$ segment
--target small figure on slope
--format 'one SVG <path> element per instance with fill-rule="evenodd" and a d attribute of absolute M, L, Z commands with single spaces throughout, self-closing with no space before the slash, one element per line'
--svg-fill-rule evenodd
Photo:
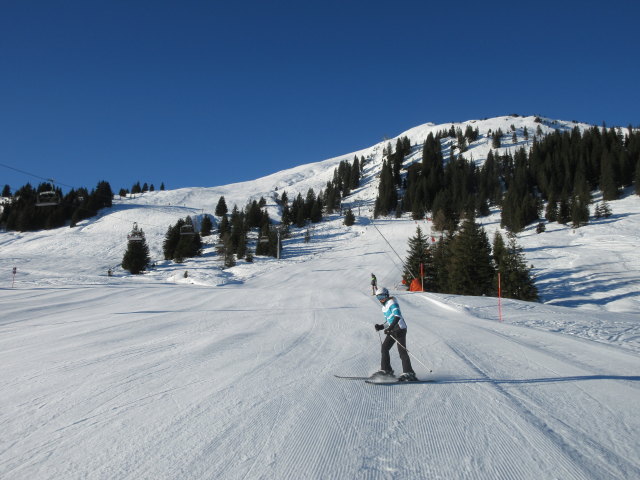
<path fill-rule="evenodd" d="M 371 281 L 372 291 L 372 295 L 375 295 L 375 293 L 377 289 L 377 281 L 376 277 L 372 272 L 371 274 Z"/>
<path fill-rule="evenodd" d="M 376 297 L 382 305 L 382 312 L 385 318 L 385 324 L 375 324 L 376 331 L 384 330 L 386 337 L 381 346 L 381 370 L 375 373 L 372 378 L 381 379 L 393 377 L 393 371 L 390 361 L 390 351 L 394 344 L 398 343 L 398 350 L 401 361 L 402 361 L 403 373 L 398 379 L 400 381 L 417 381 L 406 346 L 406 340 L 407 326 L 403 317 L 400 311 L 398 302 L 394 297 L 390 297 L 387 288 L 382 287 L 376 291 Z"/>

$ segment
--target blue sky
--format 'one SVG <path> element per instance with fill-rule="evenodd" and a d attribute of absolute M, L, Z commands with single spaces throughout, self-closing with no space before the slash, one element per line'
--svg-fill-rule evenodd
<path fill-rule="evenodd" d="M 28 182 L 37 185 L 41 178 L 54 178 L 63 188 L 83 186 L 93 188 L 99 180 L 108 180 L 115 191 L 139 181 L 172 188 L 220 185 L 257 178 L 287 168 L 356 151 L 426 122 L 442 123 L 517 113 L 611 125 L 640 125 L 640 72 L 637 33 L 640 2 L 623 0 L 614 4 L 591 1 L 484 2 L 368 1 L 164 1 L 122 0 L 98 1 L 0 0 L 0 163 L 33 175 L 0 166 L 0 185 L 9 184 L 14 190 Z"/>

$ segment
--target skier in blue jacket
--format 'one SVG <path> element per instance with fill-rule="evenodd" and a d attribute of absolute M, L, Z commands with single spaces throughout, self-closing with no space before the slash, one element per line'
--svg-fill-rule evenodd
<path fill-rule="evenodd" d="M 389 295 L 387 288 L 381 287 L 376 292 L 376 297 L 382 305 L 382 312 L 385 318 L 385 323 L 375 325 L 376 331 L 384 330 L 386 337 L 381 346 L 381 370 L 375 373 L 374 376 L 379 377 L 392 377 L 394 373 L 390 362 L 390 350 L 397 341 L 399 355 L 402 362 L 403 374 L 397 379 L 400 381 L 417 381 L 406 346 L 406 340 L 407 326 L 401 313 L 397 300 Z"/>

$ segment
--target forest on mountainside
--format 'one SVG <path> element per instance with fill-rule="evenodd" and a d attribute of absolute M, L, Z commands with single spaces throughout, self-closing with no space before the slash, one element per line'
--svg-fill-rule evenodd
<path fill-rule="evenodd" d="M 541 137 L 536 136 L 529 151 L 522 147 L 511 153 L 497 154 L 490 150 L 485 162 L 479 167 L 464 155 L 467 144 L 477 138 L 475 131 L 445 131 L 429 135 L 422 146 L 422 160 L 407 167 L 405 176 L 401 174 L 401 167 L 410 149 L 399 139 L 394 152 L 388 145 L 380 177 L 374 216 L 409 213 L 416 219 L 422 219 L 429 211 L 438 230 L 455 230 L 460 220 L 469 214 L 486 216 L 492 204 L 502 210 L 502 226 L 512 232 L 519 232 L 526 226 L 542 218 L 580 226 L 588 222 L 592 193 L 601 190 L 603 201 L 615 200 L 620 196 L 622 189 L 635 184 L 636 193 L 640 194 L 640 132 L 629 127 L 627 133 L 619 129 L 594 127 L 582 132 L 577 127 L 570 131 L 557 131 Z M 451 148 L 448 160 L 443 157 L 441 140 L 448 137 L 458 138 L 458 148 Z M 493 133 L 493 145 L 499 146 L 502 135 Z"/>

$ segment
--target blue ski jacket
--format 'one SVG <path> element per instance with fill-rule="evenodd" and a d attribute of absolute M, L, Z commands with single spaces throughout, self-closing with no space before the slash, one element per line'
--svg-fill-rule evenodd
<path fill-rule="evenodd" d="M 382 312 L 385 318 L 386 324 L 387 322 L 387 327 L 391 325 L 397 316 L 398 320 L 397 326 L 402 329 L 407 329 L 407 326 L 402 315 L 400 311 L 399 305 L 397 301 L 394 297 L 389 297 L 382 307 Z"/>

